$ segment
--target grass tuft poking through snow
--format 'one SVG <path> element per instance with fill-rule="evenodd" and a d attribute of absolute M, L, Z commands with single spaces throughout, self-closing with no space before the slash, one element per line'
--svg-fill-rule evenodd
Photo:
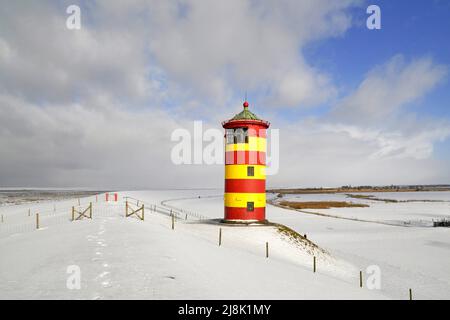
<path fill-rule="evenodd" d="M 290 228 L 284 225 L 280 224 L 274 223 L 279 233 L 287 238 L 287 240 L 296 245 L 304 251 L 314 256 L 318 255 L 323 254 L 329 255 L 329 253 L 324 250 L 314 243 L 306 238 L 306 237 L 301 235 L 297 232 Z"/>

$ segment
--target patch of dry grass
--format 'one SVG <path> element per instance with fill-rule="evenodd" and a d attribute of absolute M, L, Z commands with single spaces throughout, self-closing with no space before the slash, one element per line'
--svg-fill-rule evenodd
<path fill-rule="evenodd" d="M 369 207 L 369 205 L 363 204 L 359 204 L 350 202 L 340 201 L 320 201 L 298 202 L 286 201 L 282 201 L 278 203 L 282 206 L 286 206 L 295 209 L 328 209 L 333 208 L 356 207 Z"/>

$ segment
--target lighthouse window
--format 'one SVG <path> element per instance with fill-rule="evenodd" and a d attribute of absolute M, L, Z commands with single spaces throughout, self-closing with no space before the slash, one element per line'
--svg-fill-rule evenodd
<path fill-rule="evenodd" d="M 247 128 L 239 128 L 235 130 L 236 143 L 246 143 L 248 141 L 247 138 Z"/>
<path fill-rule="evenodd" d="M 247 211 L 251 212 L 254 211 L 254 202 L 247 202 Z"/>
<path fill-rule="evenodd" d="M 226 144 L 234 144 L 234 130 L 232 129 L 226 129 Z"/>
<path fill-rule="evenodd" d="M 252 166 L 248 166 L 247 169 L 247 176 L 254 176 L 254 167 Z"/>
<path fill-rule="evenodd" d="M 226 129 L 226 144 L 246 143 L 248 143 L 248 128 L 239 128 L 235 129 Z"/>

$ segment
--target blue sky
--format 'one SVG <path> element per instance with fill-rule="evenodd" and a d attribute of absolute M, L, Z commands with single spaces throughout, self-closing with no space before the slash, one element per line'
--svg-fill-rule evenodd
<path fill-rule="evenodd" d="M 425 55 L 429 55 L 438 62 L 450 66 L 450 2 L 444 0 L 424 1 L 414 1 L 398 0 L 394 1 L 379 1 L 370 3 L 379 5 L 382 10 L 382 30 L 368 30 L 364 25 L 365 16 L 361 10 L 354 10 L 354 17 L 363 24 L 352 28 L 341 38 L 331 39 L 319 44 L 307 54 L 313 62 L 315 58 L 326 61 L 332 61 L 328 66 L 344 85 L 353 86 L 361 81 L 362 75 L 374 65 L 380 63 L 393 55 L 400 53 L 412 58 Z M 447 78 L 443 84 L 438 86 L 419 102 L 412 104 L 413 109 L 420 115 L 450 118 L 450 82 Z M 442 156 L 447 156 L 450 149 L 450 141 L 436 144 L 436 154 Z"/>
<path fill-rule="evenodd" d="M 380 6 L 382 18 L 382 30 L 370 30 L 366 28 L 366 20 L 369 15 L 364 10 L 365 6 L 351 9 L 351 13 L 355 23 L 341 37 L 322 39 L 308 45 L 303 51 L 309 62 L 314 66 L 328 72 L 339 85 L 343 94 L 356 88 L 363 79 L 366 73 L 376 65 L 381 64 L 396 54 L 402 54 L 409 58 L 415 58 L 426 55 L 430 56 L 436 61 L 443 64 L 450 65 L 450 1 L 428 1 L 424 0 L 414 1 L 398 0 L 394 1 L 373 1 L 369 3 Z M 421 101 L 413 104 L 418 112 L 436 116 L 450 117 L 450 83 L 447 79 L 444 84 L 438 86 Z M 322 112 L 328 108 L 325 104 L 322 109 L 309 111 L 314 112 Z"/>

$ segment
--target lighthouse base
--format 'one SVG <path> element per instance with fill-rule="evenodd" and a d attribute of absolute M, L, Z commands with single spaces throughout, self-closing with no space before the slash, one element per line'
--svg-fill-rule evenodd
<path fill-rule="evenodd" d="M 244 207 L 229 207 L 225 206 L 224 211 L 224 220 L 229 221 L 238 221 L 251 222 L 251 223 L 255 222 L 264 221 L 266 220 L 265 215 L 265 207 L 256 207 L 253 211 L 249 211 Z"/>
<path fill-rule="evenodd" d="M 222 219 L 220 222 L 224 224 L 231 225 L 265 225 L 269 224 L 269 221 L 265 219 L 263 220 L 244 220 L 226 219 Z"/>

